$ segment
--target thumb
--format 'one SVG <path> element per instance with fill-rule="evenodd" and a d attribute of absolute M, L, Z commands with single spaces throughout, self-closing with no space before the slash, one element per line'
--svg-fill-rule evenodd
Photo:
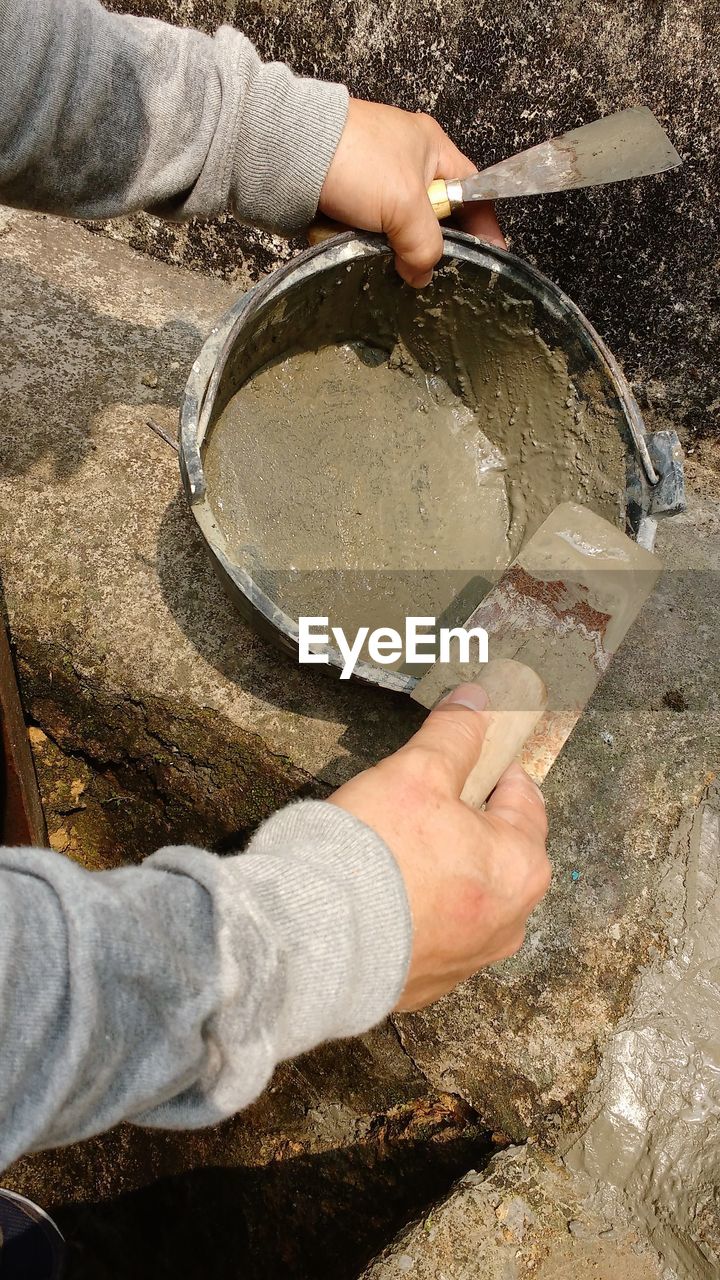
<path fill-rule="evenodd" d="M 424 752 L 432 757 L 432 775 L 438 786 L 459 797 L 463 787 L 480 754 L 489 718 L 485 713 L 489 706 L 488 694 L 480 685 L 471 683 L 458 686 L 432 710 L 420 729 L 395 756 L 402 757 L 404 752 Z"/>

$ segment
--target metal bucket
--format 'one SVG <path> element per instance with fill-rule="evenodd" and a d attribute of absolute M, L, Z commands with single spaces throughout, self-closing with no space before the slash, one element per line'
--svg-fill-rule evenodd
<path fill-rule="evenodd" d="M 347 233 L 304 252 L 239 299 L 215 326 L 190 372 L 181 412 L 180 466 L 187 497 L 223 585 L 250 626 L 289 654 L 298 655 L 298 625 L 228 551 L 208 497 L 203 461 L 204 445 L 215 422 L 229 400 L 250 376 L 288 350 L 303 347 L 303 334 L 298 332 L 298 299 L 310 309 L 353 270 L 392 270 L 389 246 L 383 238 Z M 536 328 L 555 348 L 561 347 L 579 391 L 587 400 L 600 398 L 624 446 L 626 462 L 626 519 L 628 532 L 647 545 L 653 541 L 654 517 L 684 510 L 682 456 L 674 432 L 647 433 L 638 407 L 619 365 L 577 306 L 556 286 L 520 258 L 455 230 L 444 230 L 444 260 L 462 272 L 471 269 L 490 289 L 498 285 L 511 296 L 531 304 Z M 415 685 L 415 677 L 360 661 L 354 675 L 364 681 L 406 691 Z M 341 333 L 314 334 L 314 341 L 341 342 L 357 337 L 351 308 Z M 342 665 L 340 655 L 328 647 L 330 671 Z M 292 323 L 286 313 L 294 307 Z"/>

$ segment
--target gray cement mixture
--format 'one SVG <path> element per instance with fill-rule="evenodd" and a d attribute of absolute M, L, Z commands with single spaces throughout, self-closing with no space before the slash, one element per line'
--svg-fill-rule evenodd
<path fill-rule="evenodd" d="M 665 896 L 670 904 L 685 903 L 675 954 L 659 967 L 649 969 L 638 984 L 631 1013 L 618 1025 L 607 1050 L 594 1090 L 601 1107 L 582 1138 L 569 1152 L 565 1161 L 574 1172 L 589 1176 L 593 1186 L 592 1200 L 610 1217 L 623 1216 L 645 1231 L 670 1268 L 666 1274 L 685 1280 L 713 1280 L 720 1272 L 720 1258 L 708 1242 L 717 1238 L 718 1190 L 720 1183 L 720 960 L 718 950 L 720 931 L 720 793 L 716 788 L 698 810 L 688 836 L 689 854 L 668 877 Z"/>
<path fill-rule="evenodd" d="M 290 616 L 322 614 L 351 634 L 361 625 L 402 628 L 407 615 L 427 615 L 454 624 L 463 620 L 545 517 L 561 500 L 583 502 L 617 524 L 624 520 L 625 452 L 615 414 L 578 391 L 563 353 L 548 346 L 532 323 L 532 305 L 502 292 L 500 281 L 479 288 L 450 265 L 438 272 L 432 289 L 420 297 L 362 277 L 341 281 L 340 297 L 323 306 L 303 349 L 262 365 L 231 395 L 211 429 L 203 455 L 208 495 L 228 552 Z M 369 308 L 370 322 L 357 321 L 359 330 L 380 329 L 376 340 L 331 341 L 332 324 L 347 328 L 345 313 Z M 377 318 L 386 306 L 390 322 Z"/>

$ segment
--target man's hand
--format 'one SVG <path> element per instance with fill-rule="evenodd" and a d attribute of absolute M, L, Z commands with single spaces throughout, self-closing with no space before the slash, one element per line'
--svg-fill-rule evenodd
<path fill-rule="evenodd" d="M 475 811 L 459 799 L 464 784 L 479 755 L 485 731 L 487 697 L 479 685 L 461 685 L 431 713 L 418 733 L 399 751 L 341 787 L 330 800 L 374 828 L 390 848 L 403 873 L 414 925 L 413 951 L 408 980 L 397 1008 L 412 1011 L 433 1002 L 480 968 L 512 955 L 523 943 L 527 919 L 550 884 L 550 867 L 545 850 L 547 825 L 542 794 L 519 765 L 512 765 L 500 780 L 483 812 Z"/>
<path fill-rule="evenodd" d="M 430 116 L 351 98 L 347 121 L 322 189 L 318 208 L 331 218 L 365 230 L 385 232 L 395 252 L 397 271 L 408 283 L 420 289 L 431 280 L 432 269 L 442 255 L 442 234 L 426 192 L 429 185 L 435 178 L 463 178 L 477 171 L 475 165 L 456 148 L 437 122 Z M 464 229 L 501 247 L 506 246 L 491 203 L 472 203 L 458 217 Z"/>

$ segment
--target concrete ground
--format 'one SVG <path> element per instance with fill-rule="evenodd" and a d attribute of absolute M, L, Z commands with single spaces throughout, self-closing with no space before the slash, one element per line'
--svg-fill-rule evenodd
<path fill-rule="evenodd" d="M 643 970 L 673 951 L 669 877 L 685 856 L 677 835 L 702 801 L 720 760 L 717 564 L 720 559 L 720 455 L 707 439 L 689 456 L 690 511 L 661 529 L 658 548 L 670 568 L 546 784 L 555 879 L 518 957 L 475 979 L 425 1013 L 397 1019 L 359 1041 L 331 1046 L 279 1070 L 264 1098 L 235 1122 L 198 1135 L 147 1134 L 126 1127 L 80 1147 L 19 1162 L 8 1181 L 57 1210 L 71 1237 L 74 1275 L 220 1274 L 229 1248 L 248 1276 L 355 1276 L 399 1227 L 439 1196 L 470 1166 L 481 1167 L 494 1149 L 534 1137 L 544 1149 L 564 1149 L 578 1132 L 601 1056 Z M 333 683 L 297 669 L 249 632 L 218 588 L 180 490 L 176 456 L 147 426 L 149 418 L 173 432 L 184 378 L 212 322 L 235 296 L 230 286 L 161 264 L 68 223 L 3 212 L 0 227 L 0 295 L 3 317 L 0 539 L 5 600 L 54 848 L 97 868 L 137 859 L 165 841 L 191 840 L 224 850 L 237 848 L 260 818 L 295 794 L 320 794 L 401 743 L 419 722 L 420 710 L 398 696 Z M 478 1263 L 468 1275 L 494 1277 Z"/>

